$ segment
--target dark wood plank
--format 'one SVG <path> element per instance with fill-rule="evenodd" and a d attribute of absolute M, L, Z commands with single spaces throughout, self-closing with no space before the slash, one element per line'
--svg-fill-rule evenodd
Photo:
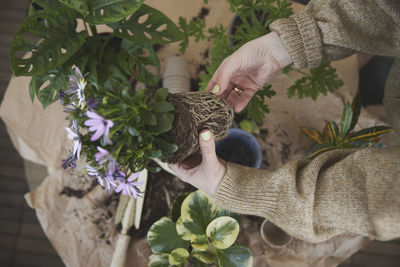
<path fill-rule="evenodd" d="M 22 219 L 23 222 L 34 223 L 38 224 L 39 223 L 35 210 L 34 210 L 30 208 L 26 208 L 22 210 L 24 211 L 23 212 Z"/>
<path fill-rule="evenodd" d="M 11 180 L 13 180 L 12 178 L 26 179 L 24 178 L 26 177 L 24 168 L 22 160 L 17 162 L 15 162 L 15 164 L 0 163 L 0 176 L 6 178 L 11 178 Z M 6 188 L 0 185 L 0 189 L 2 188 Z M 19 192 L 24 193 L 23 191 L 19 191 Z M 26 180 L 25 183 L 26 185 Z"/>
<path fill-rule="evenodd" d="M 379 254 L 382 255 L 393 256 L 400 257 L 400 248 L 400 244 L 399 244 L 395 242 L 391 242 L 373 241 L 367 246 L 362 250 L 362 252 Z M 400 265 L 400 258 L 399 259 L 399 267 Z"/>
<path fill-rule="evenodd" d="M 14 258 L 14 254 L 15 254 L 14 250 L 10 249 L 9 249 L 4 248 L 0 249 L 0 266 L 4 267 L 5 266 L 11 266 L 12 263 Z"/>
<path fill-rule="evenodd" d="M 26 10 L 29 5 L 31 0 L 14 0 L 10 1 L 0 1 L 0 9 L 20 9 L 24 11 Z"/>
<path fill-rule="evenodd" d="M 8 9 L 0 9 L 0 17 L 4 20 L 10 21 L 13 22 L 22 23 L 22 21 L 26 18 L 26 14 L 27 14 L 25 10 L 15 9 L 10 9 L 6 8 Z"/>
<path fill-rule="evenodd" d="M 23 160 L 22 158 L 16 150 L 14 149 L 15 150 L 6 151 L 0 150 L 0 159 L 1 165 L 0 163 L 0 168 L 5 165 L 11 165 L 15 167 L 22 167 L 23 169 Z M 1 170 L 0 172 L 1 174 Z"/>
<path fill-rule="evenodd" d="M 9 206 L 5 206 L 1 205 L 0 208 L 0 220 L 7 220 L 16 221 L 20 221 L 23 216 L 22 212 L 21 210 L 14 207 Z"/>
<path fill-rule="evenodd" d="M 55 250 L 51 244 L 47 239 L 42 239 L 27 237 L 21 236 L 18 238 L 17 245 L 17 250 L 19 251 L 34 252 L 42 254 L 57 255 L 56 251 Z"/>
<path fill-rule="evenodd" d="M 13 221 L 9 220 L 5 219 L 7 220 L 0 220 L 0 233 L 5 234 L 17 235 L 20 229 L 20 224 L 22 224 L 18 221 Z"/>
<path fill-rule="evenodd" d="M 396 267 L 400 266 L 400 257 L 388 257 L 387 255 L 383 255 L 370 253 L 359 252 L 352 256 L 352 264 L 367 267 L 385 266 L 386 267 Z"/>
<path fill-rule="evenodd" d="M 65 266 L 59 257 L 54 255 L 47 255 L 29 252 L 21 251 L 17 251 L 16 254 L 15 260 L 15 264 L 18 266 L 22 265 L 35 266 L 44 266 L 59 267 L 63 267 Z"/>
<path fill-rule="evenodd" d="M 5 234 L 1 234 L 0 232 L 0 250 L 5 249 L 14 249 L 16 248 L 17 240 L 17 236 L 15 235 Z"/>
<path fill-rule="evenodd" d="M 24 202 L 25 202 L 23 195 L 19 193 L 7 192 L 0 190 L 0 205 L 5 206 L 17 207 L 21 207 L 23 203 Z"/>
<path fill-rule="evenodd" d="M 22 223 L 20 230 L 20 234 L 23 236 L 28 237 L 40 238 L 43 239 L 47 239 L 47 238 L 40 224 L 36 222 L 37 223 L 33 223 L 23 222 Z"/>

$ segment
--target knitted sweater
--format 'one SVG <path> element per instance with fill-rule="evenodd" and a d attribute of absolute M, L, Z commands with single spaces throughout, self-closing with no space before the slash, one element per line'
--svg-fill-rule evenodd
<path fill-rule="evenodd" d="M 327 152 L 311 160 L 304 159 L 294 161 L 275 171 L 258 170 L 231 163 L 227 163 L 227 171 L 218 188 L 216 199 L 220 206 L 238 213 L 262 216 L 268 219 L 292 236 L 312 242 L 320 242 L 342 233 L 349 232 L 384 240 L 400 237 L 400 146 L 399 147 L 373 148 L 338 150 Z M 305 10 L 286 19 L 280 19 L 271 24 L 270 29 L 277 32 L 293 60 L 294 68 L 317 67 L 321 62 L 340 59 L 358 51 L 377 55 L 396 56 L 400 54 L 400 0 L 315 0 L 310 2 Z M 400 135 L 400 61 L 396 60 L 389 76 L 385 91 L 384 103 L 392 122 L 393 127 Z"/>

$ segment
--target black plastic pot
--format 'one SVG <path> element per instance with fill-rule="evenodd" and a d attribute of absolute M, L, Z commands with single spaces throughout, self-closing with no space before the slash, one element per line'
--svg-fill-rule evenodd
<path fill-rule="evenodd" d="M 241 129 L 236 128 L 228 129 L 228 136 L 223 139 L 216 142 L 216 152 L 218 156 L 226 161 L 236 163 L 250 167 L 256 168 L 260 168 L 262 160 L 261 148 L 258 142 L 254 136 L 247 132 Z"/>

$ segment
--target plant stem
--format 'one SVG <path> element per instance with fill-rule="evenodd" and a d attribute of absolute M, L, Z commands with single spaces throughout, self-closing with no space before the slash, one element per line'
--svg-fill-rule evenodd
<path fill-rule="evenodd" d="M 90 25 L 90 29 L 91 29 L 93 37 L 95 35 L 98 35 L 97 30 L 95 25 Z"/>
<path fill-rule="evenodd" d="M 304 72 L 297 69 L 294 69 L 295 71 L 305 76 L 310 76 L 310 74 Z"/>

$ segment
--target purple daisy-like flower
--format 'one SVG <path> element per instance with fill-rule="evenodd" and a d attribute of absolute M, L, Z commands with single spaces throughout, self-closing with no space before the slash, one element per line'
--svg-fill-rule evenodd
<path fill-rule="evenodd" d="M 139 172 L 131 174 L 128 179 L 121 179 L 119 180 L 119 184 L 115 190 L 117 193 L 122 192 L 122 194 L 127 195 L 129 195 L 131 198 L 132 196 L 136 199 L 140 192 L 137 186 L 141 185 L 143 183 L 141 182 L 134 182 L 138 177 L 139 176 Z"/>
<path fill-rule="evenodd" d="M 85 101 L 84 90 L 86 86 L 87 83 L 78 67 L 74 66 L 73 67 L 75 74 L 76 75 L 70 75 L 69 78 L 69 85 L 67 89 L 64 93 L 70 95 L 72 95 L 72 99 L 76 100 L 77 98 L 78 102 L 76 106 L 83 109 L 85 106 Z"/>
<path fill-rule="evenodd" d="M 85 121 L 85 125 L 89 127 L 89 131 L 95 131 L 95 134 L 91 137 L 90 141 L 94 141 L 98 140 L 103 134 L 103 139 L 105 143 L 110 143 L 111 141 L 108 136 L 110 128 L 113 127 L 114 123 L 110 120 L 107 120 L 102 117 L 95 112 L 93 111 L 87 110 L 86 114 L 89 119 Z"/>
<path fill-rule="evenodd" d="M 89 97 L 86 101 L 86 103 L 87 107 L 91 109 L 95 109 L 99 104 L 98 102 L 90 98 Z"/>
<path fill-rule="evenodd" d="M 125 179 L 126 176 L 124 172 L 120 171 L 118 164 L 117 165 L 116 161 L 110 161 L 108 165 L 108 169 L 103 178 L 104 184 L 101 184 L 105 189 L 109 191 L 116 188 L 116 182 L 121 179 Z"/>
<path fill-rule="evenodd" d="M 69 167 L 75 168 L 76 166 L 76 159 L 72 151 L 70 149 L 70 153 L 69 156 L 65 159 L 62 160 L 63 163 L 62 166 L 65 170 L 66 169 Z"/>
<path fill-rule="evenodd" d="M 74 142 L 73 150 L 73 154 L 79 161 L 82 145 L 82 141 L 81 143 L 80 136 L 78 130 L 78 126 L 75 120 L 73 123 L 72 129 L 68 127 L 65 128 L 68 134 L 68 138 L 73 140 Z"/>
<path fill-rule="evenodd" d="M 95 154 L 95 158 L 96 162 L 101 165 L 105 163 L 108 160 L 112 159 L 112 157 L 107 150 L 104 149 L 98 146 L 97 145 L 97 149 L 99 152 Z"/>

